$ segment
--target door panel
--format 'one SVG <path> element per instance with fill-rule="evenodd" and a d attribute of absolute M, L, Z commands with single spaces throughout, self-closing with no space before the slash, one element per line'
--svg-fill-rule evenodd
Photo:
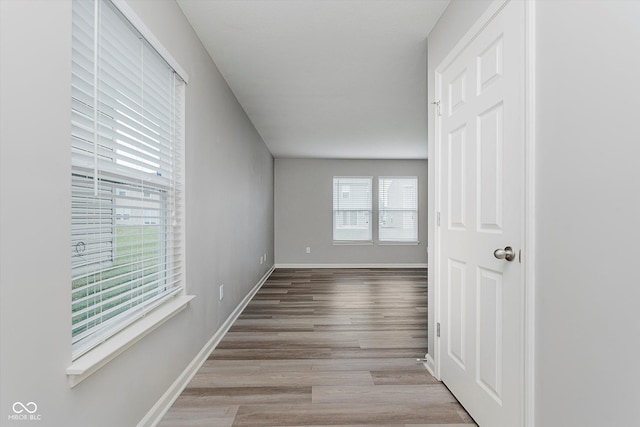
<path fill-rule="evenodd" d="M 477 70 L 478 82 L 478 95 L 482 94 L 490 85 L 498 80 L 502 75 L 503 66 L 502 47 L 503 36 L 501 35 L 489 45 L 482 53 L 478 55 L 478 66 Z"/>
<path fill-rule="evenodd" d="M 480 114 L 478 119 L 477 164 L 477 176 L 476 180 L 478 185 L 477 192 L 478 230 L 485 232 L 502 232 L 503 201 L 502 186 L 502 157 L 503 153 L 502 144 L 502 117 L 503 103 L 499 104 Z"/>
<path fill-rule="evenodd" d="M 463 69 L 458 76 L 454 78 L 448 86 L 449 90 L 448 89 L 449 103 L 448 101 L 449 109 L 449 117 L 458 109 L 463 106 L 466 102 L 466 82 L 467 70 Z"/>
<path fill-rule="evenodd" d="M 510 246 L 517 253 L 521 247 L 523 234 L 524 172 L 523 84 L 524 80 L 524 2 L 513 0 L 506 3 L 453 60 L 438 68 L 439 78 L 437 88 L 440 97 L 442 113 L 437 121 L 439 139 L 436 151 L 440 192 L 439 209 L 444 220 L 439 228 L 439 275 L 441 294 L 441 338 L 440 369 L 441 378 L 481 427 L 516 427 L 522 424 L 523 370 L 522 366 L 523 314 L 523 300 L 522 265 L 517 257 L 512 261 L 496 258 L 493 251 Z"/>
<path fill-rule="evenodd" d="M 477 353 L 476 358 L 476 380 L 484 389 L 490 395 L 495 399 L 498 404 L 502 404 L 502 329 L 502 288 L 502 273 L 478 267 L 477 274 L 477 297 L 478 295 L 476 326 Z"/>
<path fill-rule="evenodd" d="M 465 369 L 465 359 L 466 353 L 465 349 L 466 337 L 466 324 L 465 320 L 466 306 L 465 290 L 466 282 L 466 264 L 462 262 L 450 259 L 449 261 L 448 276 L 449 279 L 447 288 L 449 305 L 449 318 L 450 332 L 447 337 L 447 343 L 448 355 L 459 365 L 461 369 Z"/>
<path fill-rule="evenodd" d="M 465 157 L 466 147 L 465 142 L 466 128 L 463 126 L 450 133 L 448 141 L 449 163 L 448 171 L 449 171 L 448 181 L 449 219 L 448 223 L 450 229 L 465 230 L 465 204 L 466 190 L 465 186 L 466 182 L 465 175 Z"/>

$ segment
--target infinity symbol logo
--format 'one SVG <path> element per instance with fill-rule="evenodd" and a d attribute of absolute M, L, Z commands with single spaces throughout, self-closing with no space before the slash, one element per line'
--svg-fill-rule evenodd
<path fill-rule="evenodd" d="M 34 402 L 28 402 L 26 405 L 21 402 L 15 402 L 12 407 L 14 413 L 19 414 L 25 411 L 29 413 L 30 414 L 34 414 L 37 410 L 37 404 Z"/>

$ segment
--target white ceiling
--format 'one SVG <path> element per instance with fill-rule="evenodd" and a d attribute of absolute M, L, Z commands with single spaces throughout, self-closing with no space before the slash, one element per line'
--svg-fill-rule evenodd
<path fill-rule="evenodd" d="M 450 0 L 178 0 L 179 4 L 242 106 L 275 157 L 423 159 L 427 156 L 426 37 Z"/>

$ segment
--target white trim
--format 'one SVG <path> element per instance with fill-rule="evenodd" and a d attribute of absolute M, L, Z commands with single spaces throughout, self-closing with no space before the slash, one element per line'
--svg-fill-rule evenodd
<path fill-rule="evenodd" d="M 125 0 L 111 0 L 112 4 L 120 11 L 141 34 L 146 40 L 162 57 L 182 79 L 186 83 L 188 83 L 189 77 L 185 70 L 180 65 L 158 39 L 137 15 Z"/>
<path fill-rule="evenodd" d="M 435 361 L 433 357 L 429 354 L 425 354 L 425 362 L 423 362 L 423 364 L 429 373 L 433 376 L 437 378 L 435 374 Z"/>
<path fill-rule="evenodd" d="M 274 268 L 301 269 L 321 269 L 325 268 L 330 269 L 338 269 L 343 268 L 347 269 L 362 268 L 428 268 L 428 263 L 366 263 L 342 264 L 320 263 L 313 264 L 305 263 L 283 263 L 281 264 L 276 264 Z"/>
<path fill-rule="evenodd" d="M 420 241 L 392 241 L 394 240 L 383 241 L 377 240 L 379 241 L 354 241 L 350 240 L 338 241 L 334 240 L 331 245 L 342 246 L 347 246 L 351 245 L 360 246 L 370 246 L 374 245 L 383 246 L 415 246 L 420 245 Z"/>
<path fill-rule="evenodd" d="M 525 1 L 525 203 L 524 270 L 524 310 L 525 314 L 524 323 L 524 403 L 523 407 L 524 427 L 535 427 L 535 271 L 535 216 L 536 210 L 535 199 L 536 191 L 535 187 L 536 155 L 536 54 L 536 0 Z"/>
<path fill-rule="evenodd" d="M 374 245 L 374 242 L 370 240 L 357 241 L 349 240 L 344 240 L 342 241 L 338 240 L 334 240 L 331 244 L 338 246 L 370 246 Z"/>
<path fill-rule="evenodd" d="M 334 179 L 371 179 L 373 185 L 373 180 L 374 176 L 372 175 L 355 175 L 351 176 L 343 175 L 336 175 L 331 177 Z"/>
<path fill-rule="evenodd" d="M 434 246 L 435 250 L 431 251 L 433 262 L 432 267 L 429 272 L 434 281 L 433 292 L 434 296 L 433 301 L 434 320 L 433 325 L 430 325 L 431 330 L 427 332 L 434 336 L 434 347 L 431 353 L 434 361 L 433 372 L 434 377 L 440 381 L 440 338 L 436 334 L 435 326 L 440 320 L 440 296 L 441 290 L 440 281 L 440 255 L 441 229 L 439 224 L 437 218 L 441 211 L 441 181 L 440 177 L 441 169 L 441 117 L 438 112 L 440 108 L 433 108 L 434 112 L 434 131 L 433 158 L 435 158 L 434 167 L 434 201 L 436 218 L 432 218 L 431 224 L 433 225 Z M 434 72 L 434 86 L 436 94 L 435 100 L 441 100 L 442 92 L 441 88 L 442 74 L 442 70 L 436 69 Z"/>
<path fill-rule="evenodd" d="M 409 241 L 405 242 L 399 241 L 378 241 L 377 245 L 382 246 L 415 246 L 420 245 L 420 241 Z"/>
<path fill-rule="evenodd" d="M 184 309 L 194 297 L 193 295 L 178 295 L 130 325 L 125 329 L 114 335 L 104 342 L 76 360 L 66 369 L 69 385 L 72 388 L 104 366 L 151 332 Z"/>
<path fill-rule="evenodd" d="M 274 270 L 276 266 L 272 266 L 258 282 L 248 293 L 224 322 L 173 383 L 148 412 L 140 421 L 137 425 L 139 427 L 152 427 L 157 425 L 191 380 L 213 351 L 221 341 L 230 328 L 251 300 L 263 285 Z"/>

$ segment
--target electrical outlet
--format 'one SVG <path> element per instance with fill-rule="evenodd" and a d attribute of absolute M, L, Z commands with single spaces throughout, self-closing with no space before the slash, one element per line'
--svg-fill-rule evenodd
<path fill-rule="evenodd" d="M 311 247 L 306 247 L 306 252 L 307 254 L 311 253 Z"/>
<path fill-rule="evenodd" d="M 261 256 L 259 261 L 261 265 L 264 263 L 263 256 Z"/>
<path fill-rule="evenodd" d="M 220 285 L 219 290 L 219 300 L 223 300 L 224 294 L 224 285 Z"/>

